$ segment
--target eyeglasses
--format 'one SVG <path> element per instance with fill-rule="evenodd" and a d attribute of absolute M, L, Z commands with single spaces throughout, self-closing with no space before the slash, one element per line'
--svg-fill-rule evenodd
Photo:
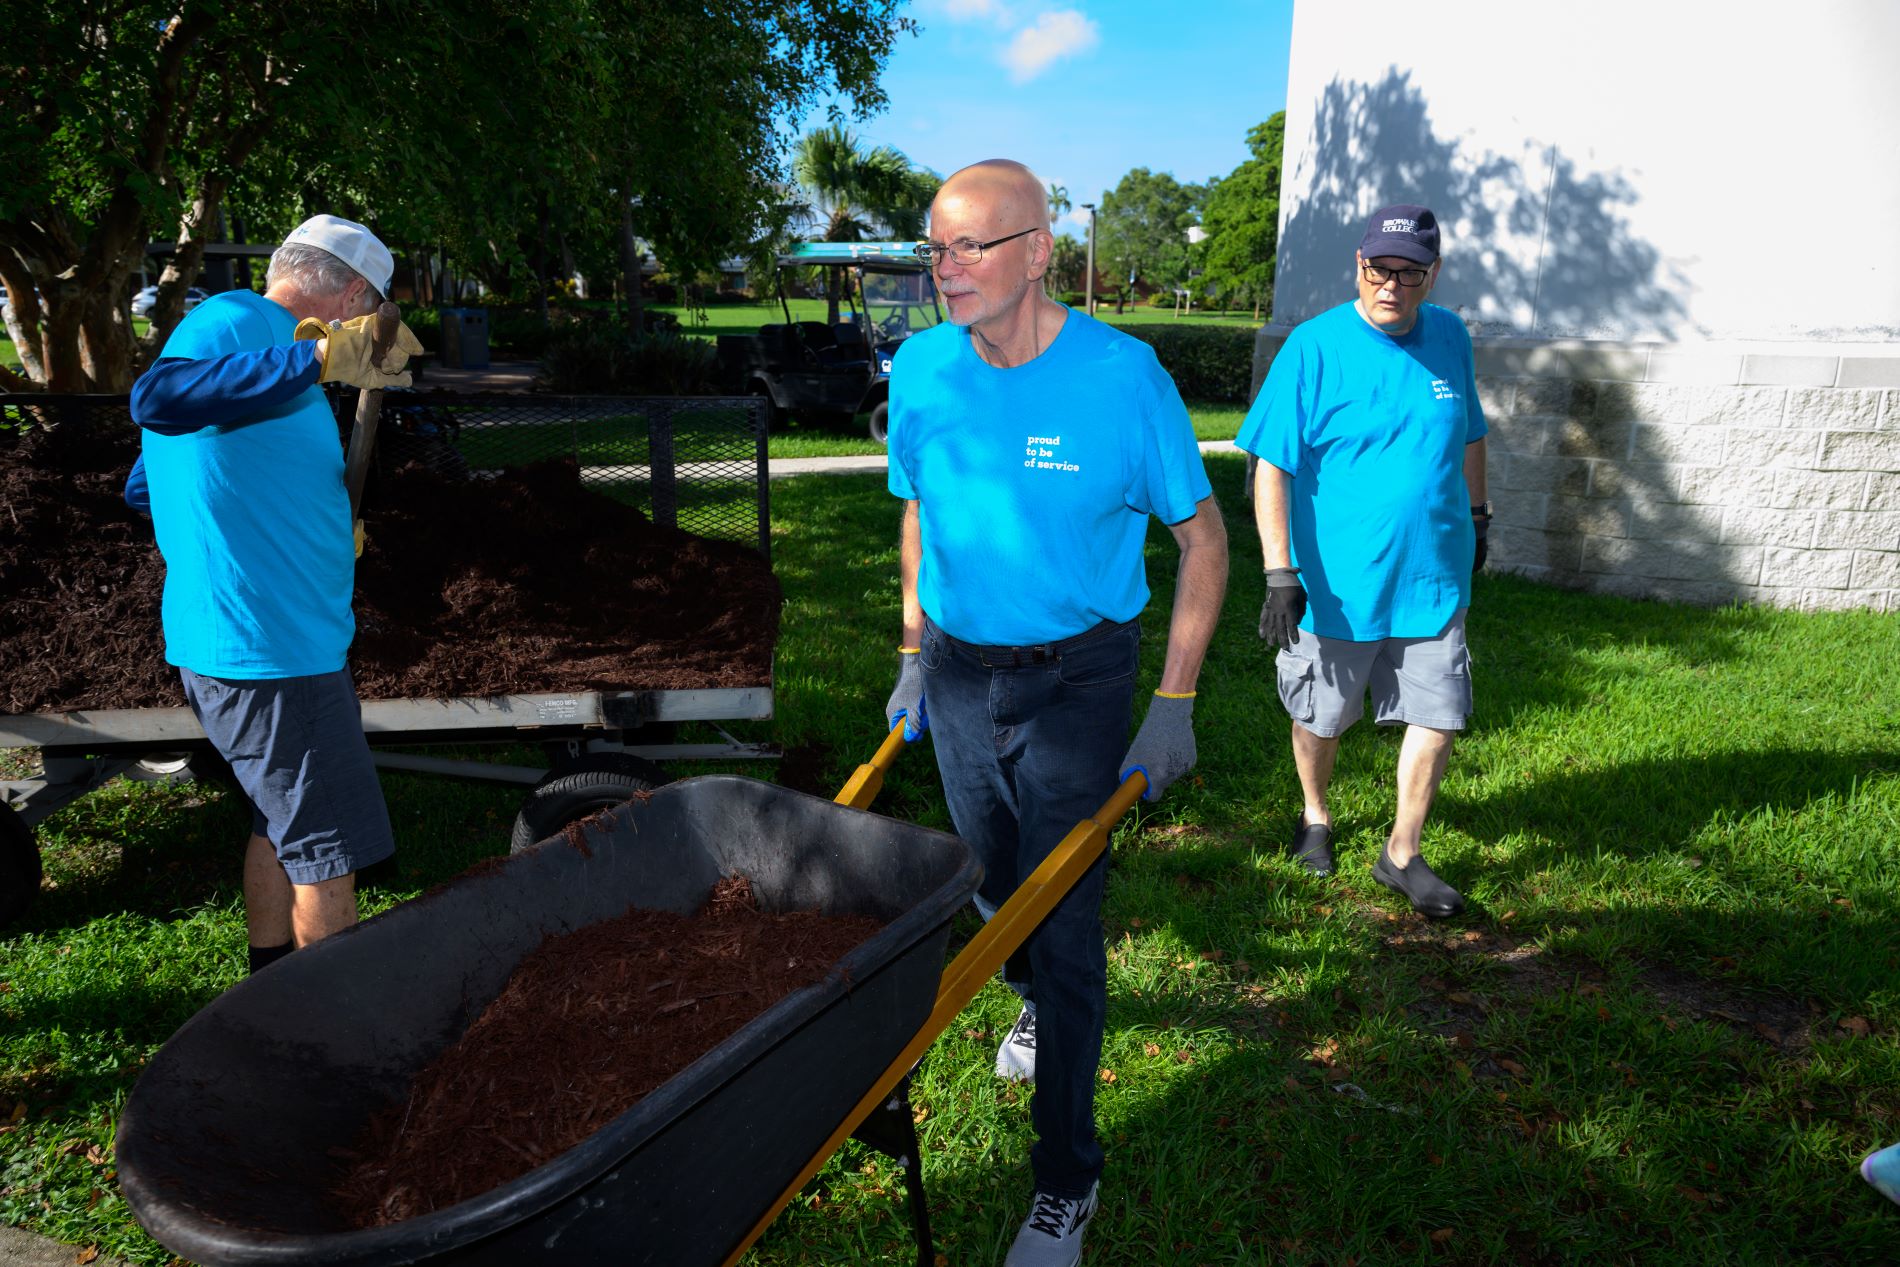
<path fill-rule="evenodd" d="M 1036 231 L 1031 228 L 987 242 L 978 242 L 962 239 L 946 244 L 923 242 L 913 248 L 915 255 L 929 267 L 934 267 L 946 257 L 960 265 L 971 266 L 979 263 L 985 250 Z"/>
<path fill-rule="evenodd" d="M 1374 286 L 1382 286 L 1395 277 L 1401 287 L 1414 288 L 1422 286 L 1430 270 L 1422 268 L 1401 269 L 1395 270 L 1364 262 L 1362 266 L 1364 278 Z"/>

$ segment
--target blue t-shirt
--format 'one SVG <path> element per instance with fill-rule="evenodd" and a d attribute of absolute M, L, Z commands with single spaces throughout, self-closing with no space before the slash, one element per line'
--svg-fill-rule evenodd
<path fill-rule="evenodd" d="M 162 609 L 167 661 L 211 678 L 259 679 L 314 675 L 342 669 L 353 632 L 354 549 L 337 422 L 318 387 L 310 356 L 286 356 L 296 324 L 287 308 L 246 290 L 215 295 L 186 316 L 167 341 L 160 364 L 184 379 L 193 367 L 169 363 L 227 359 L 198 380 L 208 414 L 220 414 L 224 402 L 214 378 L 254 379 L 257 365 L 281 366 L 309 384 L 251 415 L 175 435 L 144 428 L 142 450 L 156 537 L 167 567 Z M 152 392 L 135 392 L 135 417 L 142 404 L 155 411 Z M 189 399 L 164 401 L 168 416 L 188 409 Z"/>
<path fill-rule="evenodd" d="M 1311 600 L 1302 627 L 1326 637 L 1359 641 L 1438 635 L 1458 609 L 1468 605 L 1475 541 L 1463 468 L 1466 445 L 1485 436 L 1469 336 L 1457 315 L 1436 305 L 1423 304 L 1411 332 L 1395 338 L 1374 327 L 1348 302 L 1293 329 L 1242 425 L 1236 444 L 1293 476 L 1289 519 L 1292 557 Z"/>
<path fill-rule="evenodd" d="M 917 584 L 923 609 L 944 631 L 979 644 L 1028 645 L 1074 636 L 1101 622 L 1132 620 L 1149 600 L 1142 553 L 1150 513 L 1173 525 L 1192 517 L 1211 489 L 1188 415 L 1172 382 L 1147 345 L 1072 310 L 1055 340 L 1041 355 L 1018 367 L 999 369 L 981 360 L 966 329 L 945 323 L 904 341 L 891 370 L 888 489 L 897 497 L 919 502 L 922 555 Z"/>

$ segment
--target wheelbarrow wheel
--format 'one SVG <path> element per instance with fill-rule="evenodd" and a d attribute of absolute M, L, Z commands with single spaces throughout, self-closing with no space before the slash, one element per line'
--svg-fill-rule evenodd
<path fill-rule="evenodd" d="M 42 877 L 41 862 L 33 831 L 10 806 L 0 805 L 0 928 L 8 925 L 26 911 L 37 897 Z"/>
<path fill-rule="evenodd" d="M 511 833 L 511 853 L 519 852 L 561 831 L 568 825 L 624 803 L 671 780 L 660 766 L 630 753 L 589 753 L 551 770 L 524 801 Z"/>

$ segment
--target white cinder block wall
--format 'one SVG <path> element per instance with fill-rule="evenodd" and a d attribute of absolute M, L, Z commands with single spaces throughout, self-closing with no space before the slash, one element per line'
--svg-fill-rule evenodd
<path fill-rule="evenodd" d="M 1295 16 L 1274 320 L 1255 346 L 1255 389 L 1291 326 L 1353 296 L 1352 256 L 1366 213 L 1386 201 L 1432 204 L 1445 224 L 1446 265 L 1432 300 L 1458 311 L 1474 334 L 1481 394 L 1491 426 L 1492 566 L 1599 591 L 1709 603 L 1741 600 L 1804 608 L 1900 609 L 1900 248 L 1884 226 L 1900 203 L 1900 84 L 1877 51 L 1900 46 L 1900 7 L 1880 0 L 1840 0 L 1796 10 L 1758 0 L 1724 6 L 1720 25 L 1703 9 L 1607 0 L 1585 12 L 1488 0 L 1451 0 L 1403 41 L 1403 62 L 1388 44 L 1358 38 L 1382 9 L 1368 0 L 1298 0 Z M 1757 94 L 1772 81 L 1780 107 L 1763 112 Z"/>

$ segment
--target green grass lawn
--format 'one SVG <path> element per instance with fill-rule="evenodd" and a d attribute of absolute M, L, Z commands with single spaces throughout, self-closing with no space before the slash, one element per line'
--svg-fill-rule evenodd
<path fill-rule="evenodd" d="M 1118 830 L 1104 918 L 1111 949 L 1107 1040 L 1097 1109 L 1108 1158 L 1089 1264 L 1887 1263 L 1900 1261 L 1900 1214 L 1854 1173 L 1865 1151 L 1900 1139 L 1900 685 L 1900 617 L 1678 607 L 1562 592 L 1501 575 L 1481 577 L 1468 625 L 1479 701 L 1426 833 L 1427 856 L 1472 902 L 1467 917 L 1430 925 L 1373 884 L 1368 870 L 1390 821 L 1398 735 L 1357 726 L 1342 743 L 1335 788 L 1340 874 L 1312 879 L 1282 854 L 1299 804 L 1270 658 L 1255 636 L 1259 560 L 1235 457 L 1214 457 L 1209 469 L 1230 519 L 1235 581 L 1196 705 L 1200 766 L 1158 805 L 1140 807 Z M 131 1224 L 112 1179 L 112 1125 L 141 1063 L 179 1023 L 240 977 L 244 936 L 236 889 L 244 820 L 229 798 L 201 787 L 116 783 L 42 825 L 48 888 L 0 955 L 0 1219 L 155 1265 L 168 1258 Z M 774 484 L 775 561 L 787 595 L 777 666 L 777 720 L 732 729 L 787 746 L 809 787 L 834 790 L 878 742 L 899 616 L 894 507 L 877 476 L 808 478 Z M 993 1050 L 1016 1008 L 992 983 L 931 1049 L 915 1086 L 938 1248 L 950 1264 L 997 1262 L 1027 1208 L 1028 1097 L 991 1078 Z M 504 849 L 517 793 L 419 776 L 384 775 L 399 855 L 364 877 L 365 908 L 381 911 Z M 748 1256 L 756 1265 L 911 1262 L 897 1170 L 850 1144 Z M 928 745 L 906 753 L 875 808 L 924 825 L 948 826 Z M 1143 684 L 1159 676 L 1175 554 L 1170 537 L 1152 531 Z"/>

